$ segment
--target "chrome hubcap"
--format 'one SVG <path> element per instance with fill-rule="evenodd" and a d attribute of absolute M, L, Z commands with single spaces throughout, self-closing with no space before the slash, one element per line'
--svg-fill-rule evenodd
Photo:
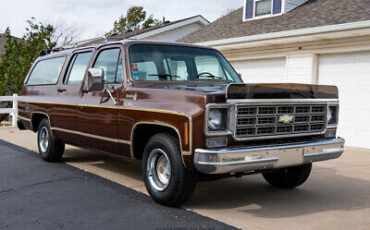
<path fill-rule="evenodd" d="M 148 159 L 147 170 L 148 178 L 150 182 L 152 187 L 158 191 L 162 191 L 166 189 L 168 187 L 171 177 L 171 167 L 169 159 L 167 155 L 163 150 L 159 149 L 155 149 L 151 151 L 151 152 Z"/>
<path fill-rule="evenodd" d="M 46 127 L 44 127 L 40 130 L 39 139 L 39 145 L 42 152 L 46 152 L 48 148 L 48 143 L 49 135 L 48 131 Z"/>

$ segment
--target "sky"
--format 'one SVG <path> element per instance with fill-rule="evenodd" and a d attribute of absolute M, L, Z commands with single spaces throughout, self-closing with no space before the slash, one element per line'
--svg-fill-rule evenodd
<path fill-rule="evenodd" d="M 21 37 L 24 34 L 27 20 L 34 16 L 38 22 L 57 24 L 62 24 L 67 27 L 72 27 L 77 29 L 79 35 L 78 40 L 86 39 L 101 36 L 113 28 L 113 22 L 126 12 L 130 6 L 143 6 L 149 15 L 153 14 L 154 18 L 161 19 L 164 17 L 168 20 L 172 21 L 196 15 L 202 15 L 211 22 L 215 20 L 225 13 L 230 9 L 236 9 L 242 6 L 244 0 L 0 0 L 0 33 L 4 32 L 7 27 L 10 27 L 13 36 Z"/>

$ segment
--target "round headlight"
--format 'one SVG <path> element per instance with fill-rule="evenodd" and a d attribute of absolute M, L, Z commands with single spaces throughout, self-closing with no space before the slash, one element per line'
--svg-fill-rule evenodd
<path fill-rule="evenodd" d="M 209 114 L 208 121 L 208 125 L 211 130 L 218 130 L 222 128 L 222 114 L 220 110 L 216 109 L 212 109 Z"/>

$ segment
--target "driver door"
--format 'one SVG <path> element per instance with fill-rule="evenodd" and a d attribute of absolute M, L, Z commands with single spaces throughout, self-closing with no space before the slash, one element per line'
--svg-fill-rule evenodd
<path fill-rule="evenodd" d="M 122 90 L 123 73 L 122 54 L 122 49 L 118 46 L 107 46 L 97 51 L 90 68 L 99 68 L 103 69 L 104 74 L 105 90 L 85 93 L 83 99 L 85 106 L 81 106 L 79 117 L 79 126 L 80 132 L 88 134 L 82 137 L 85 146 L 111 153 L 120 154 L 118 139 L 118 110 L 114 108 L 116 105 L 106 90 L 109 90 L 116 99 L 117 91 Z"/>

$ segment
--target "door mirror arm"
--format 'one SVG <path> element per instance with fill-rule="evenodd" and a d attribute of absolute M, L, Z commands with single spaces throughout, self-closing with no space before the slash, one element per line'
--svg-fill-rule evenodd
<path fill-rule="evenodd" d="M 112 94 L 109 89 L 105 88 L 104 89 L 103 96 L 101 97 L 100 104 L 102 103 L 104 96 L 105 92 L 107 92 L 111 99 L 115 106 L 116 104 L 117 106 L 117 102 L 114 98 Z"/>

